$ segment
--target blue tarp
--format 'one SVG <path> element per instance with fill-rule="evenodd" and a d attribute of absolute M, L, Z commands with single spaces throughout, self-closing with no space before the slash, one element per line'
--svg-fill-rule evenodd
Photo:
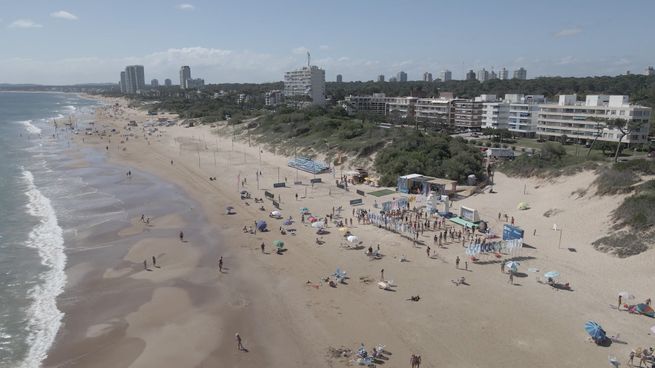
<path fill-rule="evenodd" d="M 503 240 L 523 239 L 524 237 L 524 230 L 519 227 L 513 225 L 507 224 L 506 223 L 503 227 Z"/>

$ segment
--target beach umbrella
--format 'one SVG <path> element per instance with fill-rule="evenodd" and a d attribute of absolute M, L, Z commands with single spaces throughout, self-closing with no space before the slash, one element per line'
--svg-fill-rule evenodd
<path fill-rule="evenodd" d="M 343 233 L 347 232 L 349 230 L 348 227 L 342 227 L 338 228 L 338 232 L 339 231 Z"/>
<path fill-rule="evenodd" d="M 549 278 L 555 278 L 559 277 L 560 273 L 556 271 L 549 271 L 544 274 L 544 277 Z"/>
<path fill-rule="evenodd" d="M 304 207 L 300 209 L 300 213 L 302 214 L 304 213 L 308 213 L 309 211 L 309 209 L 305 207 Z"/>
<path fill-rule="evenodd" d="M 276 211 L 272 211 L 271 214 L 273 216 L 280 216 L 282 215 L 280 211 L 274 210 Z"/>
<path fill-rule="evenodd" d="M 326 225 L 324 223 L 320 221 L 315 221 L 317 222 L 313 222 L 311 226 L 314 228 L 322 228 Z"/>
<path fill-rule="evenodd" d="M 273 242 L 273 246 L 278 247 L 276 248 L 280 249 L 284 248 L 284 242 L 280 240 L 276 240 L 274 241 Z"/>
<path fill-rule="evenodd" d="M 622 291 L 618 293 L 618 296 L 620 296 L 625 300 L 634 300 L 635 298 L 636 297 L 632 294 L 626 291 Z"/>
<path fill-rule="evenodd" d="M 635 310 L 641 314 L 645 315 L 652 318 L 655 317 L 655 310 L 650 306 L 644 303 L 640 303 L 635 306 Z"/>
<path fill-rule="evenodd" d="M 522 210 L 526 210 L 530 208 L 528 203 L 524 202 L 520 202 L 517 206 L 517 209 Z"/>
<path fill-rule="evenodd" d="M 584 327 L 586 332 L 591 336 L 594 341 L 600 341 L 604 340 L 606 336 L 605 332 L 599 324 L 593 321 L 590 321 L 586 322 Z"/>
<path fill-rule="evenodd" d="M 308 219 L 309 222 L 312 223 L 316 222 L 319 220 L 316 217 L 312 216 L 311 215 Z"/>
<path fill-rule="evenodd" d="M 293 222 L 292 220 L 288 219 L 284 221 L 283 224 L 283 225 L 288 226 L 292 224 Z"/>
<path fill-rule="evenodd" d="M 510 261 L 505 264 L 505 268 L 512 271 L 512 272 L 516 272 L 518 269 L 518 265 L 519 267 L 520 263 L 516 261 Z"/>
<path fill-rule="evenodd" d="M 232 206 L 227 206 L 226 209 L 228 211 L 232 210 L 235 208 Z"/>
<path fill-rule="evenodd" d="M 346 238 L 347 240 L 348 241 L 352 243 L 356 242 L 360 239 L 357 236 L 351 235 Z"/>
<path fill-rule="evenodd" d="M 262 220 L 260 220 L 256 222 L 256 228 L 260 231 L 264 231 L 267 227 L 267 223 L 264 221 Z"/>

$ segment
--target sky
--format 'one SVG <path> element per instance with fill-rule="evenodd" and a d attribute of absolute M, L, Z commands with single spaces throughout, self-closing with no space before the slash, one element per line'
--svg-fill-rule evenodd
<path fill-rule="evenodd" d="M 436 78 L 443 69 L 451 70 L 455 79 L 463 79 L 467 71 L 527 68 L 529 78 L 540 76 L 580 76 L 643 73 L 648 65 L 655 65 L 655 23 L 652 19 L 655 9 L 655 0 L 550 0 L 546 1 L 512 0 L 330 0 L 231 0 L 0 0 L 0 83 L 68 84 L 118 81 L 121 69 L 130 64 L 144 64 L 146 80 L 171 78 L 177 84 L 180 65 L 190 65 L 193 78 L 203 78 L 209 83 L 281 81 L 285 71 L 306 65 L 309 50 L 312 64 L 326 69 L 326 80 L 334 80 L 336 74 L 342 74 L 344 81 L 375 79 L 380 74 L 390 77 L 403 69 L 412 81 L 421 79 L 424 72 L 431 72 Z"/>

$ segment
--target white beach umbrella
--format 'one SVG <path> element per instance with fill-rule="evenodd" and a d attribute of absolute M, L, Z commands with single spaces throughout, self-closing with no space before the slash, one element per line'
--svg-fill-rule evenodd
<path fill-rule="evenodd" d="M 354 243 L 358 241 L 360 239 L 357 236 L 351 235 L 346 238 L 348 242 Z"/>
<path fill-rule="evenodd" d="M 272 211 L 271 214 L 273 216 L 280 216 L 282 215 L 280 211 L 274 210 L 276 211 Z"/>
<path fill-rule="evenodd" d="M 625 300 L 634 300 L 635 298 L 636 297 L 632 294 L 626 291 L 622 291 L 618 293 L 618 296 L 620 296 Z"/>
<path fill-rule="evenodd" d="M 319 228 L 319 229 L 324 227 L 326 225 L 323 222 L 319 221 L 313 223 L 310 225 L 314 228 Z"/>

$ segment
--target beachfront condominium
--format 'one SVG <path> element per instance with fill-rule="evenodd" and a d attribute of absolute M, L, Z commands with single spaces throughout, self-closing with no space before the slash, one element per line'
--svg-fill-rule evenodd
<path fill-rule="evenodd" d="M 189 81 L 191 78 L 191 70 L 189 66 L 182 66 L 180 69 L 179 74 L 180 84 L 180 88 L 185 89 L 191 88 L 189 86 Z"/>
<path fill-rule="evenodd" d="M 483 95 L 478 98 L 483 101 L 482 124 L 482 128 L 501 129 L 507 129 L 508 127 L 509 104 L 504 101 L 499 100 L 498 101 L 494 95 Z"/>
<path fill-rule="evenodd" d="M 393 98 L 387 96 L 383 93 L 375 93 L 371 95 L 357 96 L 347 96 L 341 104 L 344 109 L 350 114 L 362 113 L 376 115 L 386 115 L 387 111 L 387 103 L 393 101 Z"/>
<path fill-rule="evenodd" d="M 167 87 L 171 87 L 172 85 L 172 80 L 168 78 L 166 78 L 164 82 L 164 85 Z"/>
<path fill-rule="evenodd" d="M 337 74 L 336 77 L 336 81 L 337 83 L 341 83 L 343 82 L 343 78 L 341 74 Z"/>
<path fill-rule="evenodd" d="M 121 71 L 120 76 L 120 80 L 119 85 L 121 94 L 122 93 L 127 93 L 126 75 L 126 73 L 125 71 Z"/>
<path fill-rule="evenodd" d="M 482 126 L 483 108 L 483 104 L 486 100 L 478 99 L 468 99 L 464 100 L 457 100 L 453 101 L 453 110 L 454 116 L 453 123 L 455 127 L 461 129 L 480 130 Z"/>
<path fill-rule="evenodd" d="M 565 135 L 568 139 L 573 139 L 581 143 L 593 141 L 596 136 L 599 141 L 617 142 L 622 134 L 619 129 L 611 129 L 607 127 L 606 120 L 617 119 L 625 120 L 626 126 L 630 123 L 640 125 L 623 138 L 622 142 L 627 144 L 636 143 L 648 143 L 649 123 L 652 108 L 630 104 L 628 96 L 618 95 L 587 95 L 585 101 L 577 101 L 577 95 L 560 95 L 558 104 L 546 104 L 540 105 L 537 122 L 537 135 L 544 138 L 559 140 Z"/>
<path fill-rule="evenodd" d="M 506 68 L 502 68 L 502 69 L 498 74 L 499 79 L 504 80 L 510 79 L 509 78 L 509 73 L 507 69 Z"/>
<path fill-rule="evenodd" d="M 514 71 L 513 75 L 513 79 L 524 80 L 528 79 L 527 78 L 527 70 L 522 67 Z"/>
<path fill-rule="evenodd" d="M 476 80 L 476 75 L 474 71 L 472 70 L 468 70 L 470 71 L 466 73 L 466 77 L 465 78 L 467 81 Z"/>
<path fill-rule="evenodd" d="M 286 72 L 284 78 L 284 97 L 292 102 L 295 101 L 301 104 L 306 101 L 312 104 L 321 106 L 325 105 L 325 71 L 316 66 L 307 66 L 300 69 Z"/>
<path fill-rule="evenodd" d="M 142 65 L 132 65 L 125 68 L 125 94 L 136 94 L 145 89 L 145 85 L 144 68 Z"/>
<path fill-rule="evenodd" d="M 397 81 L 402 82 L 407 82 L 408 79 L 407 74 L 407 73 L 403 71 L 399 71 L 397 75 Z"/>
<path fill-rule="evenodd" d="M 433 77 L 432 73 L 426 72 L 423 75 L 423 81 L 426 82 L 431 82 L 433 81 Z"/>
<path fill-rule="evenodd" d="M 447 82 L 452 80 L 452 72 L 449 70 L 445 70 L 441 72 L 440 78 L 442 82 Z"/>
<path fill-rule="evenodd" d="M 507 120 L 507 129 L 515 135 L 526 137 L 534 137 L 536 133 L 537 127 L 538 114 L 540 109 L 540 105 L 546 103 L 546 98 L 542 95 L 506 94 L 504 101 L 508 103 L 509 109 Z"/>
<path fill-rule="evenodd" d="M 385 76 L 383 74 L 379 74 L 381 75 L 378 75 L 377 80 L 377 82 L 385 82 Z"/>
<path fill-rule="evenodd" d="M 453 103 L 454 99 L 452 96 L 444 96 L 437 98 L 423 98 L 417 99 L 414 110 L 416 119 L 421 122 L 430 123 L 438 127 L 451 126 L 454 115 Z"/>

